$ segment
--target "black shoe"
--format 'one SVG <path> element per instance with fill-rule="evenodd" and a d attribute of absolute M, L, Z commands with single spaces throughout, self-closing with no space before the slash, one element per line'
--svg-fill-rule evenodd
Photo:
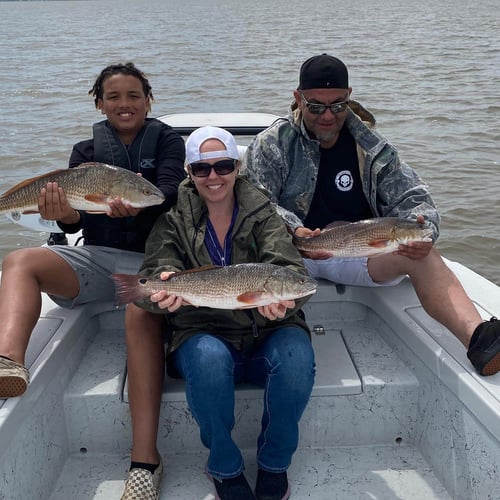
<path fill-rule="evenodd" d="M 480 324 L 475 330 L 471 339 L 468 350 L 467 355 L 473 365 L 480 375 L 485 376 L 493 375 L 500 371 L 500 322 L 496 317 L 492 317 L 491 319 Z"/>
<path fill-rule="evenodd" d="M 48 240 L 47 238 L 47 243 L 49 246 L 56 245 L 68 245 L 68 240 L 65 233 L 50 233 Z"/>
<path fill-rule="evenodd" d="M 240 474 L 240 475 L 234 478 L 219 480 L 215 478 L 212 478 L 216 489 L 216 500 L 255 500 L 255 497 L 243 473 Z"/>
<path fill-rule="evenodd" d="M 255 491 L 257 500 L 287 500 L 290 496 L 290 489 L 286 472 L 276 473 L 266 471 L 259 468 L 258 473 L 256 487 L 256 491 Z"/>

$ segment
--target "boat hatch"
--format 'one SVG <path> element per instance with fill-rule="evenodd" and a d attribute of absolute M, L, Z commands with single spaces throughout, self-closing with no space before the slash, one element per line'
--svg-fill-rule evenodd
<path fill-rule="evenodd" d="M 361 381 L 346 346 L 340 329 L 333 328 L 325 324 L 311 325 L 313 346 L 314 346 L 316 365 L 316 376 L 312 396 L 335 396 L 361 394 L 362 390 Z M 162 401 L 186 401 L 184 381 L 180 379 L 175 379 L 167 376 L 165 381 Z M 249 384 L 242 384 L 238 387 L 236 399 L 262 399 L 262 389 Z M 123 400 L 128 402 L 128 379 L 123 388 Z"/>

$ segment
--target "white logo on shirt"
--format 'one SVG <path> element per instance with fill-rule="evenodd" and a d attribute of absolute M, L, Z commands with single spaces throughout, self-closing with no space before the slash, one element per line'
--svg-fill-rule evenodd
<path fill-rule="evenodd" d="M 335 182 L 336 185 L 339 191 L 348 191 L 352 189 L 353 185 L 353 178 L 351 172 L 348 170 L 343 170 L 345 171 L 341 171 L 336 175 Z"/>

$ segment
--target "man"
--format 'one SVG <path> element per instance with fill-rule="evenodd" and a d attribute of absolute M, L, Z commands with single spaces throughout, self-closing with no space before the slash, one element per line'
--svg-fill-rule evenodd
<path fill-rule="evenodd" d="M 357 102 L 350 100 L 352 90 L 348 82 L 348 70 L 342 61 L 330 55 L 322 54 L 308 59 L 301 65 L 298 88 L 294 92 L 295 100 L 287 117 L 277 121 L 256 137 L 247 149 L 244 160 L 245 172 L 252 181 L 263 186 L 278 205 L 291 231 L 301 237 L 317 235 L 321 228 L 334 221 L 354 221 L 374 217 L 400 217 L 425 222 L 433 231 L 433 242 L 416 242 L 400 246 L 397 252 L 373 258 L 356 258 L 344 259 L 332 257 L 313 260 L 304 254 L 306 267 L 311 275 L 344 284 L 364 286 L 388 286 L 397 284 L 408 274 L 426 312 L 453 332 L 468 350 L 467 355 L 480 375 L 492 375 L 500 371 L 500 322 L 495 317 L 484 323 L 458 280 L 433 246 L 439 235 L 439 216 L 427 187 L 415 171 L 400 159 L 397 150 L 373 128 L 375 121 L 372 115 Z"/>
<path fill-rule="evenodd" d="M 169 209 L 176 202 L 178 185 L 186 177 L 184 169 L 185 150 L 183 138 L 169 126 L 156 119 L 147 117 L 153 100 L 153 94 L 148 78 L 132 63 L 108 65 L 101 71 L 89 93 L 94 99 L 95 107 L 107 118 L 93 125 L 93 137 L 75 144 L 69 162 L 70 169 L 84 162 L 104 162 L 134 171 L 158 186 L 165 196 L 164 204 L 144 209 L 133 208 L 118 198 L 110 202 L 107 214 L 91 214 L 74 210 L 67 201 L 64 191 L 55 183 L 49 183 L 40 193 L 39 210 L 42 217 L 48 220 L 56 220 L 60 228 L 69 233 L 83 232 L 84 244 L 79 246 L 56 245 L 45 247 L 20 249 L 10 253 L 3 261 L 0 291 L 0 316 L 3 320 L 0 335 L 0 399 L 20 396 L 28 389 L 29 373 L 24 364 L 26 350 L 33 329 L 39 318 L 42 292 L 48 293 L 58 305 L 69 308 L 95 301 L 114 303 L 115 289 L 111 273 L 137 273 L 143 260 L 146 239 L 159 214 Z M 152 443 L 153 457 L 141 455 L 142 450 L 133 450 L 129 475 L 123 499 L 158 498 L 162 472 L 161 458 L 156 449 L 157 426 L 151 425 L 139 437 Z M 164 366 L 160 316 L 143 325 L 142 344 L 156 346 L 155 357 L 146 361 L 140 368 L 154 372 L 150 379 L 155 381 L 154 390 L 161 394 Z M 133 415 L 133 434 L 140 432 L 140 401 L 134 405 L 139 396 L 133 389 L 128 391 L 135 411 Z M 138 375 L 129 371 L 129 379 L 135 381 Z M 159 413 L 159 401 L 155 410 Z"/>

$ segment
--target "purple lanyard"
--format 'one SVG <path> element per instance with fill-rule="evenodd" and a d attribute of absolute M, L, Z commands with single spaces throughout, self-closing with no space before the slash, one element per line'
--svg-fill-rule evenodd
<path fill-rule="evenodd" d="M 207 224 L 204 241 L 212 261 L 213 265 L 223 266 L 227 266 L 231 264 L 232 240 L 232 232 L 238 212 L 238 206 L 235 201 L 231 222 L 224 240 L 224 248 L 222 248 L 219 242 L 214 228 L 209 218 Z"/>

